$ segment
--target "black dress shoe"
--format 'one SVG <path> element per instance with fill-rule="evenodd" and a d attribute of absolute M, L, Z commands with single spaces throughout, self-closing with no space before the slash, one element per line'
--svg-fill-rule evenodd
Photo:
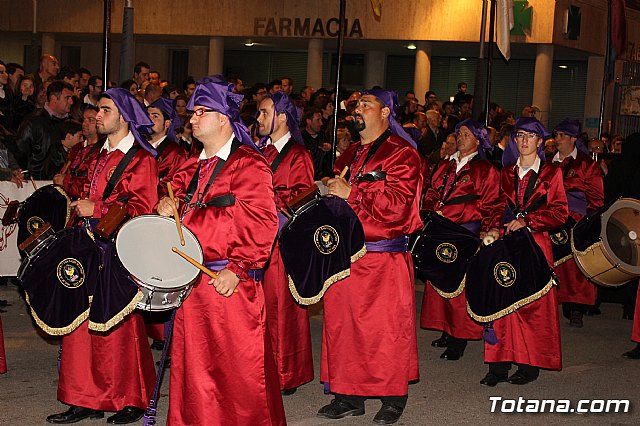
<path fill-rule="evenodd" d="M 286 389 L 281 391 L 281 395 L 286 396 L 292 395 L 297 392 L 297 387 L 293 387 L 295 388 Z"/>
<path fill-rule="evenodd" d="M 403 413 L 403 409 L 392 405 L 383 404 L 381 408 L 375 416 L 373 422 L 377 424 L 393 424 L 397 422 Z"/>
<path fill-rule="evenodd" d="M 447 360 L 454 361 L 458 360 L 462 357 L 464 352 L 461 352 L 457 350 L 451 348 L 447 348 L 440 356 L 441 359 L 445 359 Z"/>
<path fill-rule="evenodd" d="M 449 336 L 445 333 L 443 333 L 441 337 L 431 342 L 431 346 L 435 347 L 439 347 L 446 348 L 448 343 Z"/>
<path fill-rule="evenodd" d="M 71 406 L 68 410 L 62 413 L 51 415 L 46 418 L 47 423 L 62 424 L 66 424 L 75 423 L 88 418 L 91 419 L 100 419 L 104 417 L 104 412 L 87 408 L 75 406 Z"/>
<path fill-rule="evenodd" d="M 323 417 L 331 419 L 338 419 L 343 418 L 349 416 L 357 416 L 364 415 L 365 411 L 364 407 L 361 408 L 355 407 L 343 400 L 333 399 L 330 404 L 323 407 L 319 410 L 317 414 L 319 417 Z"/>
<path fill-rule="evenodd" d="M 572 311 L 570 316 L 570 320 L 569 325 L 570 326 L 578 328 L 582 328 L 584 324 L 583 323 L 583 315 L 581 312 L 577 311 Z"/>
<path fill-rule="evenodd" d="M 494 387 L 499 383 L 508 381 L 507 380 L 507 376 L 505 375 L 498 375 L 494 373 L 490 372 L 486 374 L 486 375 L 480 382 L 480 384 L 490 387 Z"/>
<path fill-rule="evenodd" d="M 630 359 L 640 359 L 640 344 L 631 350 L 622 354 L 623 357 Z"/>
<path fill-rule="evenodd" d="M 528 377 L 517 371 L 514 374 L 507 379 L 507 382 L 511 384 L 519 385 L 523 385 L 534 381 L 536 379 Z"/>
<path fill-rule="evenodd" d="M 107 418 L 107 423 L 114 424 L 127 424 L 135 422 L 139 420 L 144 416 L 145 410 L 137 407 L 130 406 L 126 406 L 125 408 L 117 412 L 113 415 Z"/>

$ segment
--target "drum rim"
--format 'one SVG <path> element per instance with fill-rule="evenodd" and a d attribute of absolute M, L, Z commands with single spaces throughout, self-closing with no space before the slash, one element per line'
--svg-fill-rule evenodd
<path fill-rule="evenodd" d="M 145 214 L 134 217 L 124 223 L 119 229 L 115 239 L 116 254 L 121 263 L 124 265 L 118 251 L 118 242 L 122 230 L 131 223 L 142 218 L 152 218 L 154 219 L 159 218 L 173 223 L 174 228 L 175 226 L 175 219 L 172 217 L 150 214 Z M 200 263 L 204 263 L 204 253 L 201 245 L 198 239 L 192 231 L 185 225 L 181 221 L 181 226 L 186 233 L 192 237 L 199 251 L 198 251 L 200 259 L 196 258 Z M 184 289 L 196 281 L 201 272 L 198 271 L 192 280 L 185 284 L 175 287 L 158 287 L 154 286 L 153 289 L 160 288 L 164 290 L 168 293 Z M 128 270 L 125 265 L 125 269 L 137 283 L 144 283 L 145 285 L 139 284 L 146 289 L 150 289 L 153 284 L 147 283 L 135 276 L 135 274 Z M 198 269 L 195 266 L 194 269 Z"/>
<path fill-rule="evenodd" d="M 606 233 L 606 225 L 614 212 L 623 208 L 631 208 L 640 211 L 640 201 L 632 198 L 619 198 L 601 215 L 601 225 L 600 240 L 604 246 L 605 250 L 603 252 L 606 258 L 618 269 L 626 273 L 637 275 L 640 275 L 640 266 L 635 266 L 621 260 L 614 252 L 609 243 Z"/>

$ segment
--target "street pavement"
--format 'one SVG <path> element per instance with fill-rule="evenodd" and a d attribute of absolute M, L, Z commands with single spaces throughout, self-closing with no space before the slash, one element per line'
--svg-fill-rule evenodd
<path fill-rule="evenodd" d="M 502 383 L 492 389 L 478 384 L 488 369 L 483 363 L 483 347 L 481 342 L 470 342 L 462 359 L 458 361 L 448 361 L 438 358 L 443 349 L 430 347 L 430 342 L 440 336 L 440 332 L 418 329 L 421 380 L 409 387 L 409 403 L 398 425 L 640 425 L 640 360 L 623 359 L 620 355 L 635 345 L 629 340 L 633 321 L 622 319 L 622 305 L 605 303 L 601 307 L 602 315 L 585 318 L 585 326 L 581 329 L 569 327 L 566 320 L 561 319 L 563 358 L 563 370 L 559 372 L 541 371 L 538 381 L 522 386 Z M 66 406 L 56 400 L 58 339 L 45 335 L 32 321 L 26 305 L 14 285 L 0 286 L 0 298 L 12 303 L 1 313 L 9 373 L 0 376 L 0 425 L 45 425 L 46 415 L 66 410 Z M 322 318 L 321 306 L 312 309 L 311 321 L 316 380 L 299 388 L 294 395 L 283 397 L 288 424 L 301 426 L 324 425 L 369 425 L 380 405 L 379 400 L 367 400 L 365 415 L 337 420 L 329 420 L 316 417 L 317 410 L 332 398 L 323 394 L 323 385 L 318 381 Z M 607 400 L 629 400 L 630 408 L 627 413 L 579 413 L 575 411 L 580 400 Z M 534 400 L 569 400 L 574 413 L 546 413 L 500 412 L 500 408 L 517 411 L 519 397 L 523 398 L 519 408 L 531 407 Z M 163 384 L 157 425 L 165 425 L 168 400 L 169 379 L 167 374 Z M 424 286 L 416 285 L 417 316 Z M 84 420 L 80 425 L 106 424 L 105 420 Z M 593 401 L 593 407 L 600 410 L 601 402 Z M 159 359 L 159 352 L 154 351 L 154 356 Z M 495 402 L 495 412 L 490 411 Z"/>

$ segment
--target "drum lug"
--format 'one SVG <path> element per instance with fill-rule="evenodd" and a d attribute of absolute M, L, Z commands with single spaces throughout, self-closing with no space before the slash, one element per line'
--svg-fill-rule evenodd
<path fill-rule="evenodd" d="M 161 303 L 163 304 L 161 305 L 166 305 L 170 303 L 169 298 L 168 300 L 169 293 L 165 293 L 165 294 Z"/>

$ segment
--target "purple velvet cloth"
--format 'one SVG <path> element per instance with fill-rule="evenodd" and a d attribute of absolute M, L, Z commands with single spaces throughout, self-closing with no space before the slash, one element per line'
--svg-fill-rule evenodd
<path fill-rule="evenodd" d="M 516 163 L 519 156 L 519 151 L 518 151 L 515 139 L 515 134 L 520 130 L 529 133 L 534 133 L 541 137 L 543 141 L 538 149 L 538 155 L 543 162 L 546 158 L 544 152 L 544 142 L 550 135 L 542 123 L 533 117 L 521 117 L 517 119 L 513 134 L 509 142 L 505 148 L 502 159 L 502 163 L 505 167 Z"/>
<path fill-rule="evenodd" d="M 228 84 L 225 78 L 220 75 L 212 75 L 204 78 L 198 82 L 195 90 L 187 105 L 188 110 L 193 111 L 195 106 L 201 106 L 223 114 L 229 118 L 229 122 L 237 139 L 242 143 L 249 146 L 259 152 L 261 152 L 253 141 L 245 125 L 239 121 L 239 106 L 244 96 L 232 92 L 233 88 L 233 84 Z"/>
<path fill-rule="evenodd" d="M 176 101 L 166 98 L 159 98 L 151 104 L 148 108 L 152 108 L 151 107 L 160 109 L 162 112 L 168 116 L 171 123 L 170 127 L 167 132 L 167 138 L 176 141 L 176 132 L 179 127 L 181 127 L 181 121 L 175 109 Z"/>
<path fill-rule="evenodd" d="M 105 91 L 101 96 L 111 99 L 115 104 L 123 118 L 129 125 L 130 130 L 138 143 L 155 158 L 157 154 L 155 150 L 146 140 L 145 135 L 150 135 L 153 123 L 145 110 L 138 100 L 127 90 L 122 88 L 113 88 Z"/>
<path fill-rule="evenodd" d="M 367 252 L 407 252 L 408 248 L 409 236 L 403 235 L 394 239 L 387 240 L 383 240 L 372 242 L 365 242 Z"/>
<path fill-rule="evenodd" d="M 461 225 L 461 226 L 477 235 L 479 235 L 481 228 L 481 221 L 471 221 L 473 222 L 469 222 L 462 224 Z"/>
<path fill-rule="evenodd" d="M 417 144 L 398 122 L 396 118 L 396 111 L 399 105 L 396 91 L 376 89 L 370 89 L 372 90 L 363 91 L 361 95 L 371 95 L 377 98 L 382 102 L 384 106 L 389 108 L 390 112 L 388 119 L 391 132 L 399 136 L 407 141 L 415 148 L 417 148 Z"/>
<path fill-rule="evenodd" d="M 472 118 L 469 118 L 465 120 L 456 124 L 455 129 L 456 136 L 457 136 L 461 127 L 465 127 L 469 129 L 469 130 L 480 143 L 478 148 L 478 152 L 480 156 L 484 159 L 486 159 L 486 152 L 489 151 L 489 152 L 493 151 L 493 147 L 490 142 L 488 133 L 485 127 L 481 124 Z"/>

